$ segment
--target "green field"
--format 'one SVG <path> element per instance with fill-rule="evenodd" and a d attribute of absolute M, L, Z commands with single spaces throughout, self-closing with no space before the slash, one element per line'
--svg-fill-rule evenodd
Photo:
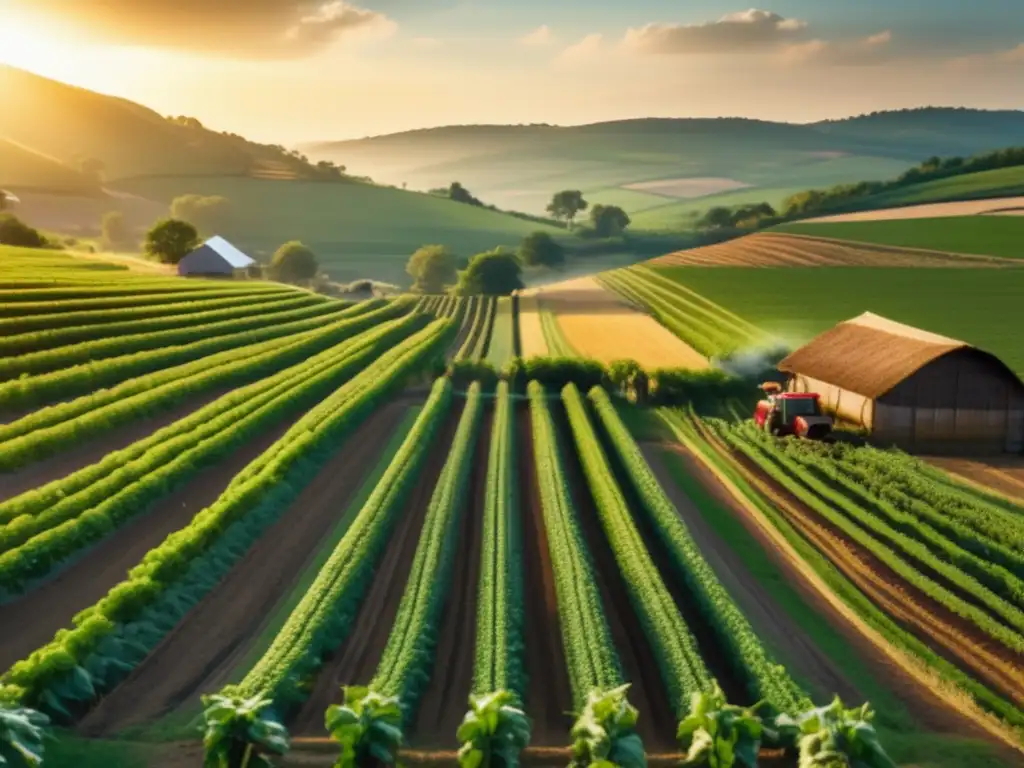
<path fill-rule="evenodd" d="M 778 207 L 786 197 L 803 190 L 798 187 L 754 187 L 693 199 L 672 201 L 631 215 L 633 227 L 638 230 L 667 231 L 692 228 L 694 219 L 710 208 L 718 206 L 730 207 L 765 202 Z"/>
<path fill-rule="evenodd" d="M 720 268 L 708 269 L 676 267 L 658 271 L 794 345 L 806 341 L 837 323 L 868 311 L 908 324 L 968 342 L 999 356 L 1018 374 L 1024 374 L 1024 344 L 1019 329 L 1024 326 L 1024 270 L 889 268 Z"/>
<path fill-rule="evenodd" d="M 973 173 L 921 183 L 873 196 L 869 199 L 871 208 L 875 208 L 958 200 L 1024 195 L 1024 167 L 1017 166 Z"/>
<path fill-rule="evenodd" d="M 336 282 L 368 277 L 404 285 L 409 281 L 404 268 L 411 253 L 421 245 L 439 243 L 451 247 L 458 255 L 468 257 L 500 245 L 516 246 L 523 236 L 546 226 L 433 196 L 355 183 L 280 182 L 227 177 L 186 179 L 174 178 L 139 179 L 117 185 L 123 190 L 166 203 L 181 194 L 223 195 L 231 200 L 236 212 L 235 221 L 221 233 L 264 263 L 278 246 L 291 239 L 301 240 L 316 251 L 324 268 Z M 547 227 L 552 234 L 563 234 L 563 230 Z"/>
<path fill-rule="evenodd" d="M 892 220 L 808 223 L 796 223 L 779 226 L 774 231 L 786 232 L 888 245 L 1013 258 L 1024 258 L 1024 216 L 977 215 L 973 216 Z"/>

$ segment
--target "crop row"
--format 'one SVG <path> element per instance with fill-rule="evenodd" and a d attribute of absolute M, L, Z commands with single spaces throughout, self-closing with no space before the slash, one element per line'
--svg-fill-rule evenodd
<path fill-rule="evenodd" d="M 553 311 L 545 308 L 542 299 L 538 299 L 540 322 L 545 343 L 550 356 L 564 358 L 580 357 L 566 338 Z"/>
<path fill-rule="evenodd" d="M 472 319 L 468 310 L 465 322 L 469 323 L 468 332 L 461 347 L 455 355 L 456 360 L 467 360 L 480 361 L 486 354 L 491 330 L 493 326 L 496 301 L 495 297 L 471 297 L 469 301 L 472 308 Z"/>
<path fill-rule="evenodd" d="M 256 293 L 279 290 L 280 286 L 273 283 L 245 282 L 234 285 L 216 281 L 202 282 L 183 282 L 175 278 L 150 278 L 139 277 L 121 284 L 105 279 L 86 286 L 31 289 L 0 289 L 0 305 L 31 305 L 46 302 L 58 302 L 88 299 L 124 297 L 136 297 L 159 294 L 177 294 L 232 290 L 238 293 Z"/>
<path fill-rule="evenodd" d="M 52 315 L 64 312 L 77 312 L 135 308 L 157 306 L 209 298 L 222 298 L 231 296 L 254 295 L 237 289 L 228 289 L 216 290 L 194 287 L 187 288 L 155 294 L 136 294 L 126 293 L 122 295 L 52 301 L 28 301 L 9 304 L 0 303 L 0 318 L 27 318 L 42 315 Z"/>
<path fill-rule="evenodd" d="M 244 554 L 270 523 L 280 516 L 337 447 L 385 399 L 393 394 L 450 340 L 451 323 L 435 322 L 396 345 L 393 339 L 369 358 L 376 360 L 297 421 L 269 452 L 271 460 L 255 460 L 261 469 L 242 484 L 230 487 L 210 506 L 197 514 L 188 526 L 170 535 L 99 602 L 76 615 L 73 628 L 60 631 L 52 642 L 12 668 L 0 679 L 5 687 L 0 698 L 42 708 L 59 716 L 65 702 L 90 700 L 124 676 Z M 420 314 L 398 322 L 413 324 L 426 320 Z"/>
<path fill-rule="evenodd" d="M 489 363 L 498 369 L 502 369 L 517 355 L 515 318 L 513 316 L 513 297 L 498 297 L 497 301 L 494 324 L 490 336 L 486 356 Z"/>
<path fill-rule="evenodd" d="M 346 308 L 341 304 L 324 304 L 322 314 L 306 319 L 279 323 L 273 322 L 248 330 L 200 340 L 187 344 L 127 354 L 84 363 L 65 369 L 0 383 L 0 408 L 7 409 L 37 406 L 91 392 L 114 385 L 129 379 L 201 359 L 209 355 L 251 344 L 318 329 L 336 319 L 348 318 L 374 310 L 384 304 L 384 300 L 374 300 Z"/>
<path fill-rule="evenodd" d="M 446 378 L 436 381 L 427 402 L 386 471 L 307 591 L 260 660 L 256 663 L 239 685 L 228 688 L 225 694 L 237 693 L 245 697 L 261 696 L 272 699 L 276 710 L 284 715 L 305 696 L 302 682 L 316 672 L 326 654 L 343 643 L 352 627 L 352 623 L 411 491 L 419 480 L 440 426 L 452 407 L 452 387 Z"/>
<path fill-rule="evenodd" d="M 294 293 L 290 294 L 272 294 L 246 297 L 241 301 L 232 298 L 229 306 L 214 306 L 207 310 L 202 302 L 190 302 L 184 310 L 170 306 L 159 317 L 113 322 L 76 325 L 69 319 L 64 319 L 58 327 L 0 337 L 0 355 L 12 356 L 28 354 L 72 344 L 165 331 L 232 320 L 243 320 L 239 325 L 240 330 L 246 327 L 244 319 L 251 316 L 260 317 L 268 314 L 323 304 L 330 300 L 313 294 Z M 0 333 L 5 332 L 0 322 Z"/>
<path fill-rule="evenodd" d="M 203 415 L 213 418 L 185 430 L 185 419 L 118 453 L 124 464 L 82 488 L 84 478 L 99 475 L 97 465 L 0 505 L 0 519 L 7 521 L 0 536 L 0 589 L 7 593 L 22 591 L 31 580 L 45 576 L 78 551 L 113 531 L 213 460 L 250 439 L 282 419 L 315 402 L 360 371 L 379 354 L 423 324 L 422 316 L 410 315 L 347 341 L 252 387 L 239 390 L 216 403 Z M 55 500 L 44 507 L 39 503 L 44 496 Z M 69 496 L 67 491 L 77 486 L 82 490 Z M 111 455 L 99 463 L 111 465 Z"/>
<path fill-rule="evenodd" d="M 393 319 L 406 311 L 409 302 L 400 300 L 385 307 L 351 317 L 343 317 L 318 330 L 249 345 L 124 382 L 120 385 L 37 411 L 0 427 L 0 472 L 7 471 L 39 459 L 58 450 L 67 449 L 84 440 L 138 418 L 152 415 L 194 396 L 219 388 L 247 384 L 296 364 L 383 321 Z"/>
<path fill-rule="evenodd" d="M 1024 652 L 1024 639 L 1017 628 L 1021 626 L 1020 612 L 956 567 L 928 552 L 926 547 L 893 530 L 867 508 L 813 475 L 808 469 L 780 451 L 767 437 L 746 428 L 735 428 L 709 420 L 709 427 L 731 446 L 745 456 L 787 491 L 805 503 L 830 524 L 868 551 L 910 584 L 1012 651 Z M 926 564 L 928 571 L 972 594 L 987 607 L 999 613 L 1005 624 L 924 572 L 905 558 L 910 552 L 918 562 Z M 895 547 L 887 544 L 886 540 L 895 543 Z"/>

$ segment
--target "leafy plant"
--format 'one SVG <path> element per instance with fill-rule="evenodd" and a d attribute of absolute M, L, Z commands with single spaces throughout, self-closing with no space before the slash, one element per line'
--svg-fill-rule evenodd
<path fill-rule="evenodd" d="M 46 736 L 44 728 L 49 724 L 49 718 L 44 714 L 29 708 L 0 706 L 0 765 L 4 768 L 25 768 L 43 765 L 43 742 Z"/>
<path fill-rule="evenodd" d="M 846 709 L 837 695 L 829 705 L 809 710 L 795 719 L 780 714 L 775 723 L 783 743 L 796 744 L 799 750 L 799 768 L 896 768 L 896 764 L 889 758 L 880 744 L 875 730 L 871 722 L 875 714 L 868 703 L 854 709 Z"/>
<path fill-rule="evenodd" d="M 267 711 L 273 700 L 261 697 L 244 698 L 237 696 L 214 695 L 203 697 L 205 730 L 204 741 L 205 754 L 204 768 L 248 768 L 252 766 L 272 766 L 271 762 L 262 752 L 284 755 L 289 749 L 288 735 L 284 726 L 275 720 Z"/>
<path fill-rule="evenodd" d="M 512 692 L 503 690 L 480 696 L 470 696 L 470 708 L 457 732 L 457 737 L 463 744 L 459 752 L 459 761 L 461 768 L 516 768 L 519 764 L 519 754 L 528 745 L 530 737 L 530 721 L 518 704 L 517 698 Z"/>
<path fill-rule="evenodd" d="M 375 761 L 387 765 L 394 765 L 402 740 L 402 713 L 398 697 L 384 696 L 365 687 L 344 687 L 344 704 L 329 706 L 325 714 L 325 725 L 331 738 L 340 743 L 342 751 L 334 768 L 361 768 Z"/>
<path fill-rule="evenodd" d="M 573 755 L 569 768 L 609 768 L 616 766 L 623 768 L 646 768 L 646 760 L 642 742 L 635 730 L 639 711 L 628 702 L 627 693 L 630 685 L 626 684 L 613 689 L 604 691 L 595 690 L 588 695 L 585 708 L 576 721 L 571 731 Z"/>
<path fill-rule="evenodd" d="M 747 708 L 728 704 L 724 694 L 716 681 L 712 691 L 695 693 L 691 697 L 690 714 L 680 722 L 677 737 L 683 747 L 688 751 L 683 765 L 707 765 L 711 768 L 730 768 L 737 764 L 750 768 L 756 768 L 761 739 L 766 727 L 755 713 L 760 704 Z"/>

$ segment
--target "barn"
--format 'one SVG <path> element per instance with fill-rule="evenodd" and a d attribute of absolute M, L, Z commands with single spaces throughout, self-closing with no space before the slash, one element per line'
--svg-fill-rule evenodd
<path fill-rule="evenodd" d="M 221 236 L 215 236 L 181 259 L 178 265 L 178 274 L 184 276 L 210 276 L 231 277 L 257 263 Z"/>
<path fill-rule="evenodd" d="M 904 325 L 868 312 L 836 326 L 785 357 L 777 367 L 788 376 L 788 391 L 819 393 L 823 407 L 840 419 L 867 428 L 876 444 L 892 445 L 923 454 L 986 454 L 1024 451 L 1024 382 L 997 357 L 963 342 Z"/>

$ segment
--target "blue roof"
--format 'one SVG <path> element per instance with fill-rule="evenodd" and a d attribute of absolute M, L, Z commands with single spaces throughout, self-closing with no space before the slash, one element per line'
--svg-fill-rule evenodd
<path fill-rule="evenodd" d="M 257 263 L 221 236 L 215 236 L 204 243 L 204 245 L 210 248 L 223 258 L 230 266 L 236 269 L 246 268 Z"/>

